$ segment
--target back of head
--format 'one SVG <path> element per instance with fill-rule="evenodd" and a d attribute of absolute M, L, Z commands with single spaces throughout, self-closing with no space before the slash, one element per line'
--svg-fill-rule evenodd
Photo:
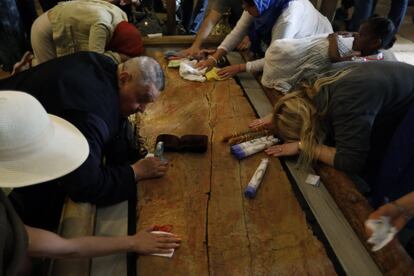
<path fill-rule="evenodd" d="M 133 77 L 135 79 L 139 82 L 144 85 L 148 85 L 153 84 L 161 92 L 165 87 L 165 78 L 164 73 L 159 63 L 154 59 L 150 57 L 144 56 L 136 57 L 128 60 L 124 63 L 125 67 L 125 70 L 129 72 Z"/>
<path fill-rule="evenodd" d="M 299 159 L 299 164 L 306 167 L 310 165 L 314 159 L 315 155 L 315 146 L 322 141 L 324 135 L 320 127 L 319 121 L 325 110 L 318 110 L 314 104 L 313 99 L 324 86 L 330 85 L 348 74 L 351 70 L 341 70 L 334 73 L 328 72 L 328 76 L 320 77 L 316 81 L 309 83 L 303 82 L 296 90 L 279 99 L 274 108 L 274 115 L 273 119 L 275 132 L 280 138 L 287 142 L 301 141 L 303 146 Z"/>
<path fill-rule="evenodd" d="M 367 20 L 364 24 L 368 24 L 369 27 L 375 37 L 381 40 L 381 48 L 383 49 L 387 49 L 391 48 L 396 40 L 395 35 L 396 32 L 395 27 L 393 23 L 390 19 L 383 17 L 372 17 Z"/>

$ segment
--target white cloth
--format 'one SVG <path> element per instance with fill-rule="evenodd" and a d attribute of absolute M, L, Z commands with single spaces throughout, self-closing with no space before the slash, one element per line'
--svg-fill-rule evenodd
<path fill-rule="evenodd" d="M 327 18 L 320 14 L 309 0 L 295 0 L 290 2 L 287 8 L 282 13 L 277 20 L 272 30 L 272 41 L 284 38 L 302 38 L 318 34 L 333 33 L 332 26 Z M 220 48 L 228 52 L 233 50 L 241 41 L 248 32 L 248 28 L 255 18 L 248 13 L 245 10 L 232 32 L 225 38 L 218 48 Z M 245 63 L 247 72 L 258 72 L 263 70 L 264 62 L 264 58 L 250 62 Z"/>
<path fill-rule="evenodd" d="M 192 81 L 204 82 L 206 79 L 205 75 L 207 68 L 205 68 L 201 70 L 197 69 L 194 67 L 197 63 L 197 60 L 191 60 L 193 61 L 183 59 L 181 63 L 180 62 L 179 72 L 180 76 L 184 79 Z"/>
<path fill-rule="evenodd" d="M 293 86 L 305 76 L 316 72 L 331 65 L 330 59 L 328 54 L 329 44 L 326 34 L 299 39 L 283 39 L 274 41 L 265 53 L 265 64 L 261 81 L 263 85 L 269 88 L 273 88 L 284 93 L 289 92 Z M 338 48 L 340 56 L 348 56 L 352 51 L 352 37 L 346 38 L 338 37 Z"/>
<path fill-rule="evenodd" d="M 365 222 L 366 227 L 373 231 L 372 236 L 366 241 L 369 243 L 374 245 L 372 249 L 374 252 L 379 250 L 389 243 L 394 237 L 397 232 L 398 232 L 396 228 L 390 224 L 390 217 L 381 216 L 380 219 L 370 219 Z"/>

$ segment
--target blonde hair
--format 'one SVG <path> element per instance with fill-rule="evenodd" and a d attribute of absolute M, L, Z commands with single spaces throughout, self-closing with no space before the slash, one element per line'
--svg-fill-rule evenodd
<path fill-rule="evenodd" d="M 324 135 L 320 125 L 320 120 L 326 111 L 327 105 L 323 111 L 317 109 L 313 103 L 313 99 L 324 86 L 331 84 L 348 74 L 351 69 L 338 71 L 334 75 L 319 78 L 313 83 L 301 83 L 298 89 L 282 97 L 275 105 L 273 119 L 276 136 L 277 135 L 286 142 L 301 141 L 302 147 L 298 162 L 299 166 L 309 167 L 318 156 L 315 153 L 316 146 L 323 141 Z"/>

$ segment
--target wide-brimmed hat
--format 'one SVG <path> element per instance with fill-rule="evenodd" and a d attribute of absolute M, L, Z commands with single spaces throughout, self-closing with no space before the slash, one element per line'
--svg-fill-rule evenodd
<path fill-rule="evenodd" d="M 14 91 L 0 91 L 0 187 L 21 187 L 49 181 L 65 175 L 79 167 L 86 159 L 89 153 L 89 147 L 87 141 L 81 132 L 69 122 L 59 117 L 48 114 L 38 100 L 26 93 Z"/>

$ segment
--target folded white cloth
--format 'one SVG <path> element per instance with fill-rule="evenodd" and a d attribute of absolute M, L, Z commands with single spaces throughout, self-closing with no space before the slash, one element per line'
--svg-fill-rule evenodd
<path fill-rule="evenodd" d="M 380 219 L 372 220 L 374 219 L 367 220 L 365 223 L 366 227 L 373 231 L 371 237 L 366 241 L 374 245 L 372 249 L 372 251 L 377 251 L 379 250 L 389 243 L 394 237 L 397 232 L 397 229 L 390 224 L 390 218 L 388 217 L 381 216 Z"/>
<path fill-rule="evenodd" d="M 180 76 L 184 79 L 188 80 L 193 81 L 203 82 L 206 81 L 206 77 L 204 76 L 206 72 L 207 68 L 205 68 L 201 70 L 195 68 L 196 63 L 197 65 L 197 60 L 191 60 L 193 61 L 187 60 L 183 60 L 180 64 L 179 71 Z"/>

